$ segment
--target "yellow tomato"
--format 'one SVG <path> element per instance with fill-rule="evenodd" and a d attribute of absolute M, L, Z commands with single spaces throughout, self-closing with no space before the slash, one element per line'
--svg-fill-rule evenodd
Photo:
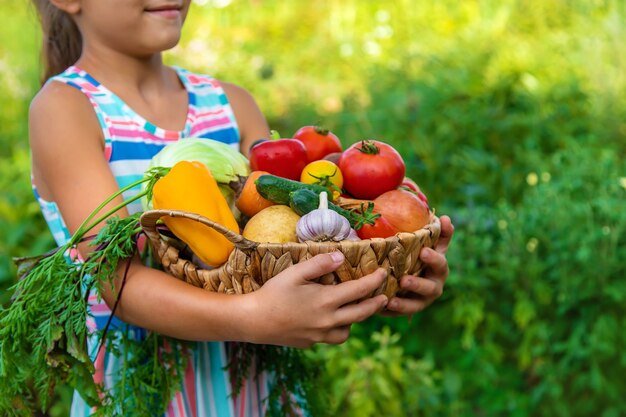
<path fill-rule="evenodd" d="M 315 184 L 323 186 L 329 189 L 333 195 L 332 200 L 334 200 L 340 195 L 343 184 L 343 176 L 338 166 L 333 162 L 326 160 L 317 160 L 306 165 L 301 174 L 300 182 L 308 184 Z"/>

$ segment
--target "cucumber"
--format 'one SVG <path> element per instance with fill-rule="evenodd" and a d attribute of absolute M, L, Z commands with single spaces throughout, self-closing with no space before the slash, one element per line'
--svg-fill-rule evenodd
<path fill-rule="evenodd" d="M 263 197 L 277 204 L 289 205 L 290 197 L 290 193 L 300 190 L 306 189 L 317 195 L 323 191 L 328 191 L 326 187 L 312 184 L 307 184 L 268 174 L 260 176 L 255 182 L 258 193 Z"/>
<path fill-rule="evenodd" d="M 300 189 L 290 193 L 289 200 L 289 205 L 298 215 L 302 216 L 318 208 L 319 206 L 319 195 L 320 194 L 308 189 Z M 352 228 L 358 230 L 364 223 L 374 224 L 374 219 L 380 215 L 370 213 L 371 209 L 363 215 L 355 211 L 346 210 L 328 201 L 328 208 L 347 218 Z M 323 191 L 327 191 L 325 188 Z"/>

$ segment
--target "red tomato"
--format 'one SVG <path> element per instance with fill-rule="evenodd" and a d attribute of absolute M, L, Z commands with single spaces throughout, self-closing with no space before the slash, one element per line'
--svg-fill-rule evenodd
<path fill-rule="evenodd" d="M 401 156 L 393 147 L 385 143 L 373 140 L 356 143 L 343 152 L 338 165 L 344 177 L 344 189 L 356 198 L 371 200 L 388 191 L 395 189 L 402 183 L 405 173 L 405 165 Z"/>
<path fill-rule="evenodd" d="M 384 217 L 381 216 L 375 219 L 375 224 L 371 225 L 366 223 L 357 231 L 357 235 L 362 239 L 381 238 L 385 238 L 393 236 L 399 232 L 396 228 L 389 223 Z"/>
<path fill-rule="evenodd" d="M 265 171 L 271 174 L 297 181 L 299 181 L 302 170 L 307 164 L 307 159 L 306 150 L 304 146 L 300 141 L 292 139 L 274 139 L 258 143 L 251 148 L 249 154 L 249 158 L 250 166 L 252 171 Z"/>
<path fill-rule="evenodd" d="M 306 149 L 308 162 L 310 162 L 322 159 L 329 154 L 343 151 L 340 142 L 336 135 L 329 131 L 318 126 L 304 126 L 297 131 L 293 136 L 293 138 L 302 142 Z"/>

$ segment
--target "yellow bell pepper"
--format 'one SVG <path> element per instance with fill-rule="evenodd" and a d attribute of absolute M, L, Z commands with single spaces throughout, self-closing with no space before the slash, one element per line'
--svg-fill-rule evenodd
<path fill-rule="evenodd" d="M 153 205 L 154 209 L 181 210 L 198 214 L 224 226 L 236 233 L 239 233 L 239 227 L 236 220 L 209 169 L 203 164 L 199 162 L 181 161 L 174 165 L 168 173 L 156 182 L 153 188 Z M 221 266 L 227 259 L 234 248 L 233 244 L 220 233 L 210 227 L 190 219 L 164 216 L 163 221 L 172 233 L 188 245 L 195 254 L 204 262 L 213 267 Z"/>

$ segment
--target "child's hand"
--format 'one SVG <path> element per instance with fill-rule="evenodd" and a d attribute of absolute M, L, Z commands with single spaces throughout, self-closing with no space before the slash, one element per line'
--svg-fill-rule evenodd
<path fill-rule="evenodd" d="M 406 275 L 400 279 L 400 288 L 409 292 L 409 295 L 401 297 L 394 297 L 388 302 L 387 309 L 383 314 L 389 316 L 410 315 L 423 310 L 442 295 L 444 285 L 449 273 L 448 264 L 447 260 L 445 256 L 450 241 L 454 232 L 454 228 L 448 216 L 441 216 L 441 235 L 435 249 L 425 248 L 420 252 L 420 258 L 426 265 L 424 272 L 423 277 L 419 277 Z"/>
<path fill-rule="evenodd" d="M 345 257 L 339 251 L 328 254 L 321 254 L 287 269 L 270 280 L 260 289 L 251 294 L 250 314 L 254 314 L 250 319 L 251 329 L 249 337 L 253 343 L 276 344 L 304 348 L 319 342 L 334 344 L 342 343 L 348 338 L 351 324 L 362 321 L 384 308 L 387 302 L 387 296 L 381 295 L 368 299 L 356 304 L 351 303 L 369 295 L 381 285 L 387 274 L 381 269 L 359 279 L 335 285 L 322 285 L 312 281 L 317 278 L 338 268 Z"/>

